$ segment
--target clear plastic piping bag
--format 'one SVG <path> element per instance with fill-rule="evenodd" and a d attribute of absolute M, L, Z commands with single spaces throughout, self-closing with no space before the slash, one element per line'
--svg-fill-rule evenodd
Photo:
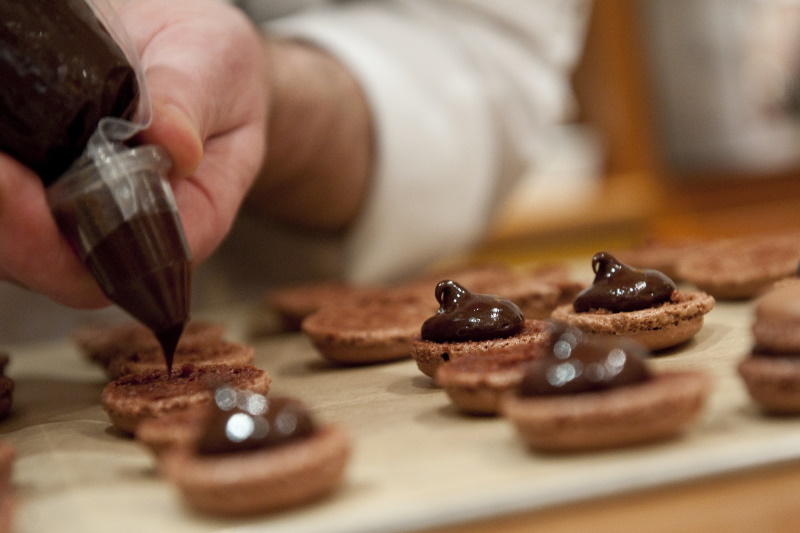
<path fill-rule="evenodd" d="M 164 147 L 152 145 L 129 146 L 127 142 L 150 125 L 152 118 L 152 105 L 147 84 L 138 55 L 113 6 L 106 0 L 86 0 L 104 26 L 120 47 L 135 71 L 139 92 L 138 108 L 133 121 L 112 117 L 103 117 L 89 140 L 81 157 L 54 183 L 47 188 L 48 202 L 63 232 L 81 258 L 85 259 L 97 243 L 124 222 L 144 213 L 177 212 L 173 194 L 166 177 L 173 163 Z M 190 260 L 188 247 L 184 241 L 183 246 L 186 257 Z"/>

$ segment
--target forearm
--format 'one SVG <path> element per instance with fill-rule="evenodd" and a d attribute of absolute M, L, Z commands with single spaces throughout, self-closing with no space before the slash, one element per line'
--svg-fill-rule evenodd
<path fill-rule="evenodd" d="M 330 55 L 312 45 L 298 41 L 269 39 L 265 40 L 270 64 L 270 77 L 267 152 L 263 167 L 248 196 L 247 205 L 279 221 L 310 229 L 332 231 L 344 229 L 356 216 L 366 194 L 373 163 L 373 134 L 369 108 L 358 84 L 346 68 Z"/>

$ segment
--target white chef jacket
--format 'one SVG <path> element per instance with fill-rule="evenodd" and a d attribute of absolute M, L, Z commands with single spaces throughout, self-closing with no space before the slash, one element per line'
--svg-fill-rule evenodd
<path fill-rule="evenodd" d="M 372 282 L 399 279 L 443 257 L 463 251 L 481 238 L 493 209 L 517 177 L 535 161 L 537 144 L 546 128 L 567 118 L 574 107 L 568 77 L 579 55 L 589 6 L 587 0 L 377 0 L 347 1 L 301 0 L 232 0 L 268 32 L 305 39 L 327 50 L 352 70 L 362 86 L 374 118 L 376 153 L 374 179 L 365 208 L 343 244 L 343 274 L 353 281 Z"/>

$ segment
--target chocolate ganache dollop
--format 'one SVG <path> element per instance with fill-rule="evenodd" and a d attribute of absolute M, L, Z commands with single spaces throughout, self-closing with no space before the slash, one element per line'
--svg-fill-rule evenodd
<path fill-rule="evenodd" d="M 473 293 L 455 281 L 445 280 L 438 283 L 435 292 L 436 299 L 440 304 L 438 311 L 424 322 L 421 329 L 422 339 L 437 342 L 455 342 L 480 341 L 498 338 L 504 338 L 520 333 L 524 324 L 524 316 L 519 307 L 510 300 L 494 295 Z"/>
<path fill-rule="evenodd" d="M 603 390 L 644 381 L 650 378 L 650 373 L 644 361 L 650 354 L 646 347 L 627 337 L 603 337 L 587 334 L 576 328 L 568 327 L 561 324 L 554 324 L 545 357 L 530 366 L 519 386 L 520 396 L 561 395 Z"/>
<path fill-rule="evenodd" d="M 215 393 L 215 400 L 212 404 L 211 411 L 203 432 L 197 444 L 197 451 L 201 454 L 212 454 L 238 452 L 273 447 L 309 436 L 314 433 L 316 426 L 305 406 L 297 399 L 282 396 L 270 397 L 255 393 L 236 390 L 230 387 L 220 387 Z"/>
<path fill-rule="evenodd" d="M 607 252 L 599 252 L 592 258 L 592 265 L 595 276 L 593 283 L 578 294 L 573 302 L 573 307 L 576 312 L 587 312 L 594 309 L 603 309 L 613 312 L 625 312 L 648 308 L 670 301 L 672 294 L 677 288 L 673 280 L 661 272 L 653 269 L 639 269 L 626 265 Z"/>

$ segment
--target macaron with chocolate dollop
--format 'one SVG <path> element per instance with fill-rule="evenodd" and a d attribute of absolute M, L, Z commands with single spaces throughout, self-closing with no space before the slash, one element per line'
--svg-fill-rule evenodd
<path fill-rule="evenodd" d="M 554 310 L 551 318 L 592 334 L 631 337 L 654 351 L 676 346 L 689 340 L 702 328 L 705 314 L 712 310 L 715 302 L 713 297 L 701 291 L 683 291 L 678 289 L 674 281 L 661 272 L 651 269 L 638 269 L 625 264 L 607 252 L 599 252 L 592 258 L 592 266 L 595 276 L 593 283 L 578 294 L 572 304 L 561 306 Z"/>
<path fill-rule="evenodd" d="M 501 405 L 502 414 L 513 424 L 522 440 L 533 450 L 549 452 L 574 452 L 635 445 L 676 437 L 686 430 L 695 419 L 704 405 L 710 384 L 707 375 L 696 371 L 652 372 L 646 362 L 651 352 L 641 343 L 625 337 L 596 336 L 566 325 L 557 325 L 551 334 L 549 346 L 544 356 L 530 364 L 516 391 L 503 398 Z"/>
<path fill-rule="evenodd" d="M 800 284 L 787 284 L 779 286 L 759 297 L 754 309 L 754 321 L 752 327 L 754 345 L 750 353 L 738 364 L 738 371 L 743 380 L 752 399 L 766 412 L 780 414 L 800 414 Z"/>
<path fill-rule="evenodd" d="M 230 516 L 271 512 L 309 503 L 333 491 L 342 480 L 350 452 L 350 439 L 344 431 L 335 425 L 319 423 L 302 402 L 295 398 L 280 396 L 272 397 L 223 386 L 216 390 L 201 429 L 192 443 L 165 450 L 160 456 L 159 470 L 177 486 L 185 501 L 190 507 L 201 513 Z"/>
<path fill-rule="evenodd" d="M 511 300 L 492 294 L 476 294 L 454 280 L 443 280 L 436 285 L 435 294 L 439 309 L 422 323 L 419 334 L 411 341 L 411 354 L 421 372 L 433 378 L 440 365 L 472 354 L 487 355 L 518 345 L 539 342 L 543 339 L 546 326 L 546 321 L 534 319 L 526 320 L 520 308 Z"/>

